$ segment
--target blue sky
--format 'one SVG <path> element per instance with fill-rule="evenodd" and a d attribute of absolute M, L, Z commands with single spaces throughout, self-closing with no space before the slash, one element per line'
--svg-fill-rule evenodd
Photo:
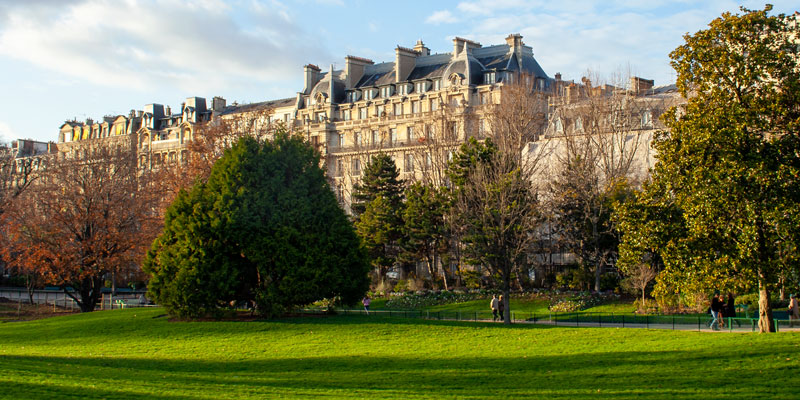
<path fill-rule="evenodd" d="M 419 38 L 435 53 L 452 51 L 452 37 L 461 36 L 489 45 L 503 43 L 508 33 L 521 33 L 548 76 L 560 71 L 565 79 L 578 80 L 589 71 L 599 77 L 631 74 L 655 80 L 658 86 L 675 81 L 668 59 L 669 52 L 682 43 L 682 34 L 699 30 L 724 11 L 737 11 L 739 6 L 762 9 L 764 2 L 717 0 L 700 1 L 622 0 L 533 1 L 511 0 L 415 1 L 318 0 L 0 0 L 0 143 L 17 138 L 56 140 L 58 128 L 67 119 L 98 119 L 105 115 L 126 114 L 151 102 L 178 107 L 187 96 L 224 97 L 230 102 L 253 102 L 293 96 L 302 88 L 302 66 L 311 62 L 327 70 L 332 62 L 340 69 L 346 54 L 392 62 L 396 45 L 412 47 Z M 791 1 L 773 1 L 775 12 L 792 13 L 800 8 Z"/>

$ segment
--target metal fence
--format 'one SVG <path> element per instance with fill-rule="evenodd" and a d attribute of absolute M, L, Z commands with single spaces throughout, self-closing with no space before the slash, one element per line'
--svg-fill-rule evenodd
<path fill-rule="evenodd" d="M 37 305 L 51 306 L 64 309 L 73 310 L 80 309 L 75 301 L 61 290 L 34 290 L 30 295 L 26 289 L 14 288 L 0 288 L 0 297 L 23 304 L 30 304 L 31 300 Z M 101 310 L 106 310 L 133 307 L 147 307 L 153 305 L 147 304 L 141 304 L 140 297 L 147 292 L 141 291 L 125 291 L 127 292 L 107 293 L 103 293 L 100 301 L 95 308 Z"/>
<path fill-rule="evenodd" d="M 510 311 L 510 318 L 515 323 L 540 324 L 554 326 L 589 327 L 606 327 L 629 328 L 660 329 L 694 331 L 712 330 L 711 324 L 712 317 L 704 315 L 639 315 L 628 313 L 558 313 L 552 312 L 542 313 Z M 342 309 L 337 311 L 343 315 L 368 315 L 372 317 L 391 318 L 413 318 L 435 320 L 486 322 L 501 321 L 495 320 L 491 312 L 468 311 L 464 310 L 446 311 L 394 310 L 372 310 L 368 312 L 363 309 Z M 758 331 L 758 318 L 725 318 L 721 326 L 717 324 L 720 331 L 736 332 L 753 332 Z M 793 321 L 782 319 L 774 319 L 776 330 L 800 330 L 800 321 Z"/>

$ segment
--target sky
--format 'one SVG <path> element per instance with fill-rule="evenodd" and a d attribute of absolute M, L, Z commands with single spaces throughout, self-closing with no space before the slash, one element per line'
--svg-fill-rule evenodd
<path fill-rule="evenodd" d="M 509 33 L 520 33 L 549 77 L 560 71 L 563 79 L 579 81 L 585 74 L 611 81 L 617 76 L 634 75 L 654 80 L 657 86 L 674 83 L 675 77 L 667 55 L 683 42 L 683 35 L 701 30 L 725 11 L 737 12 L 740 6 L 762 10 L 764 2 L 723 0 L 617 0 L 465 0 L 459 1 L 279 0 L 0 0 L 0 143 L 23 137 L 47 142 L 57 140 L 58 129 L 65 120 L 101 119 L 105 115 L 127 114 L 152 102 L 171 106 L 174 111 L 188 96 L 223 97 L 230 102 L 247 103 L 295 96 L 302 88 L 303 66 L 312 62 L 327 71 L 331 65 L 340 70 L 347 55 L 369 58 L 376 62 L 393 61 L 395 46 L 413 47 L 419 39 L 434 53 L 452 52 L 452 37 L 459 36 L 487 45 L 502 44 Z M 796 1 L 773 0 L 775 13 L 791 13 L 800 9 Z"/>

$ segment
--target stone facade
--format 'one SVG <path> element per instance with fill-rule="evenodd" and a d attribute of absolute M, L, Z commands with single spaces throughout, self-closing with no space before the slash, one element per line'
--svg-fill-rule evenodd
<path fill-rule="evenodd" d="M 394 60 L 380 63 L 360 57 L 347 56 L 342 70 L 330 68 L 324 72 L 316 65 L 303 66 L 304 87 L 295 97 L 242 105 L 227 105 L 223 98 L 215 96 L 209 105 L 202 97 L 189 97 L 176 112 L 160 104 L 150 104 L 140 111 L 131 111 L 128 115 L 108 116 L 101 121 L 67 121 L 60 127 L 58 152 L 73 155 L 98 142 L 135 148 L 142 168 L 150 169 L 185 159 L 188 142 L 197 134 L 200 125 L 215 120 L 257 114 L 266 125 L 282 124 L 295 133 L 304 135 L 321 154 L 323 166 L 342 205 L 348 210 L 353 187 L 371 156 L 381 151 L 391 155 L 405 179 L 443 179 L 434 173 L 437 164 L 444 165 L 453 151 L 470 136 L 482 137 L 485 112 L 489 105 L 501 103 L 502 86 L 520 82 L 549 98 L 550 125 L 541 135 L 542 140 L 551 140 L 563 132 L 563 124 L 571 124 L 569 114 L 582 100 L 597 92 L 621 90 L 610 86 L 593 87 L 585 78 L 581 83 L 562 80 L 560 74 L 549 77 L 534 57 L 533 48 L 525 44 L 520 34 L 512 34 L 501 44 L 488 46 L 463 38 L 453 38 L 453 52 L 434 54 L 419 40 L 413 48 L 396 46 Z M 627 92 L 638 99 L 636 104 L 648 104 L 665 95 L 668 90 L 652 88 L 654 82 L 634 77 Z M 640 115 L 654 123 L 662 110 Z"/>

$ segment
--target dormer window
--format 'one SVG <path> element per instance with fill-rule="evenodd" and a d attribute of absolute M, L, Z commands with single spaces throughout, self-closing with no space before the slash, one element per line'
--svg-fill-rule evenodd
<path fill-rule="evenodd" d="M 496 73 L 494 72 L 488 72 L 484 74 L 484 83 L 487 84 L 492 84 L 496 83 Z"/>
<path fill-rule="evenodd" d="M 413 86 L 409 84 L 400 84 L 402 85 L 398 85 L 398 93 L 403 96 L 404 96 L 409 94 L 411 89 Z"/>
<path fill-rule="evenodd" d="M 363 92 L 363 98 L 366 100 L 371 100 L 375 97 L 376 91 L 375 89 L 365 89 Z"/>
<path fill-rule="evenodd" d="M 347 93 L 347 101 L 352 103 L 357 101 L 360 99 L 359 92 L 357 91 L 351 91 Z"/>
<path fill-rule="evenodd" d="M 555 122 L 555 129 L 556 133 L 563 134 L 564 132 L 562 120 L 559 117 Z"/>
<path fill-rule="evenodd" d="M 436 91 L 440 90 L 441 88 L 441 79 L 435 79 L 433 82 L 433 90 Z"/>
<path fill-rule="evenodd" d="M 415 85 L 415 92 L 418 93 L 424 93 L 426 92 L 428 87 L 428 83 L 424 81 L 420 82 L 417 82 Z"/>
<path fill-rule="evenodd" d="M 391 97 L 393 94 L 393 87 L 391 86 L 388 86 L 381 88 L 381 97 L 386 98 Z"/>

